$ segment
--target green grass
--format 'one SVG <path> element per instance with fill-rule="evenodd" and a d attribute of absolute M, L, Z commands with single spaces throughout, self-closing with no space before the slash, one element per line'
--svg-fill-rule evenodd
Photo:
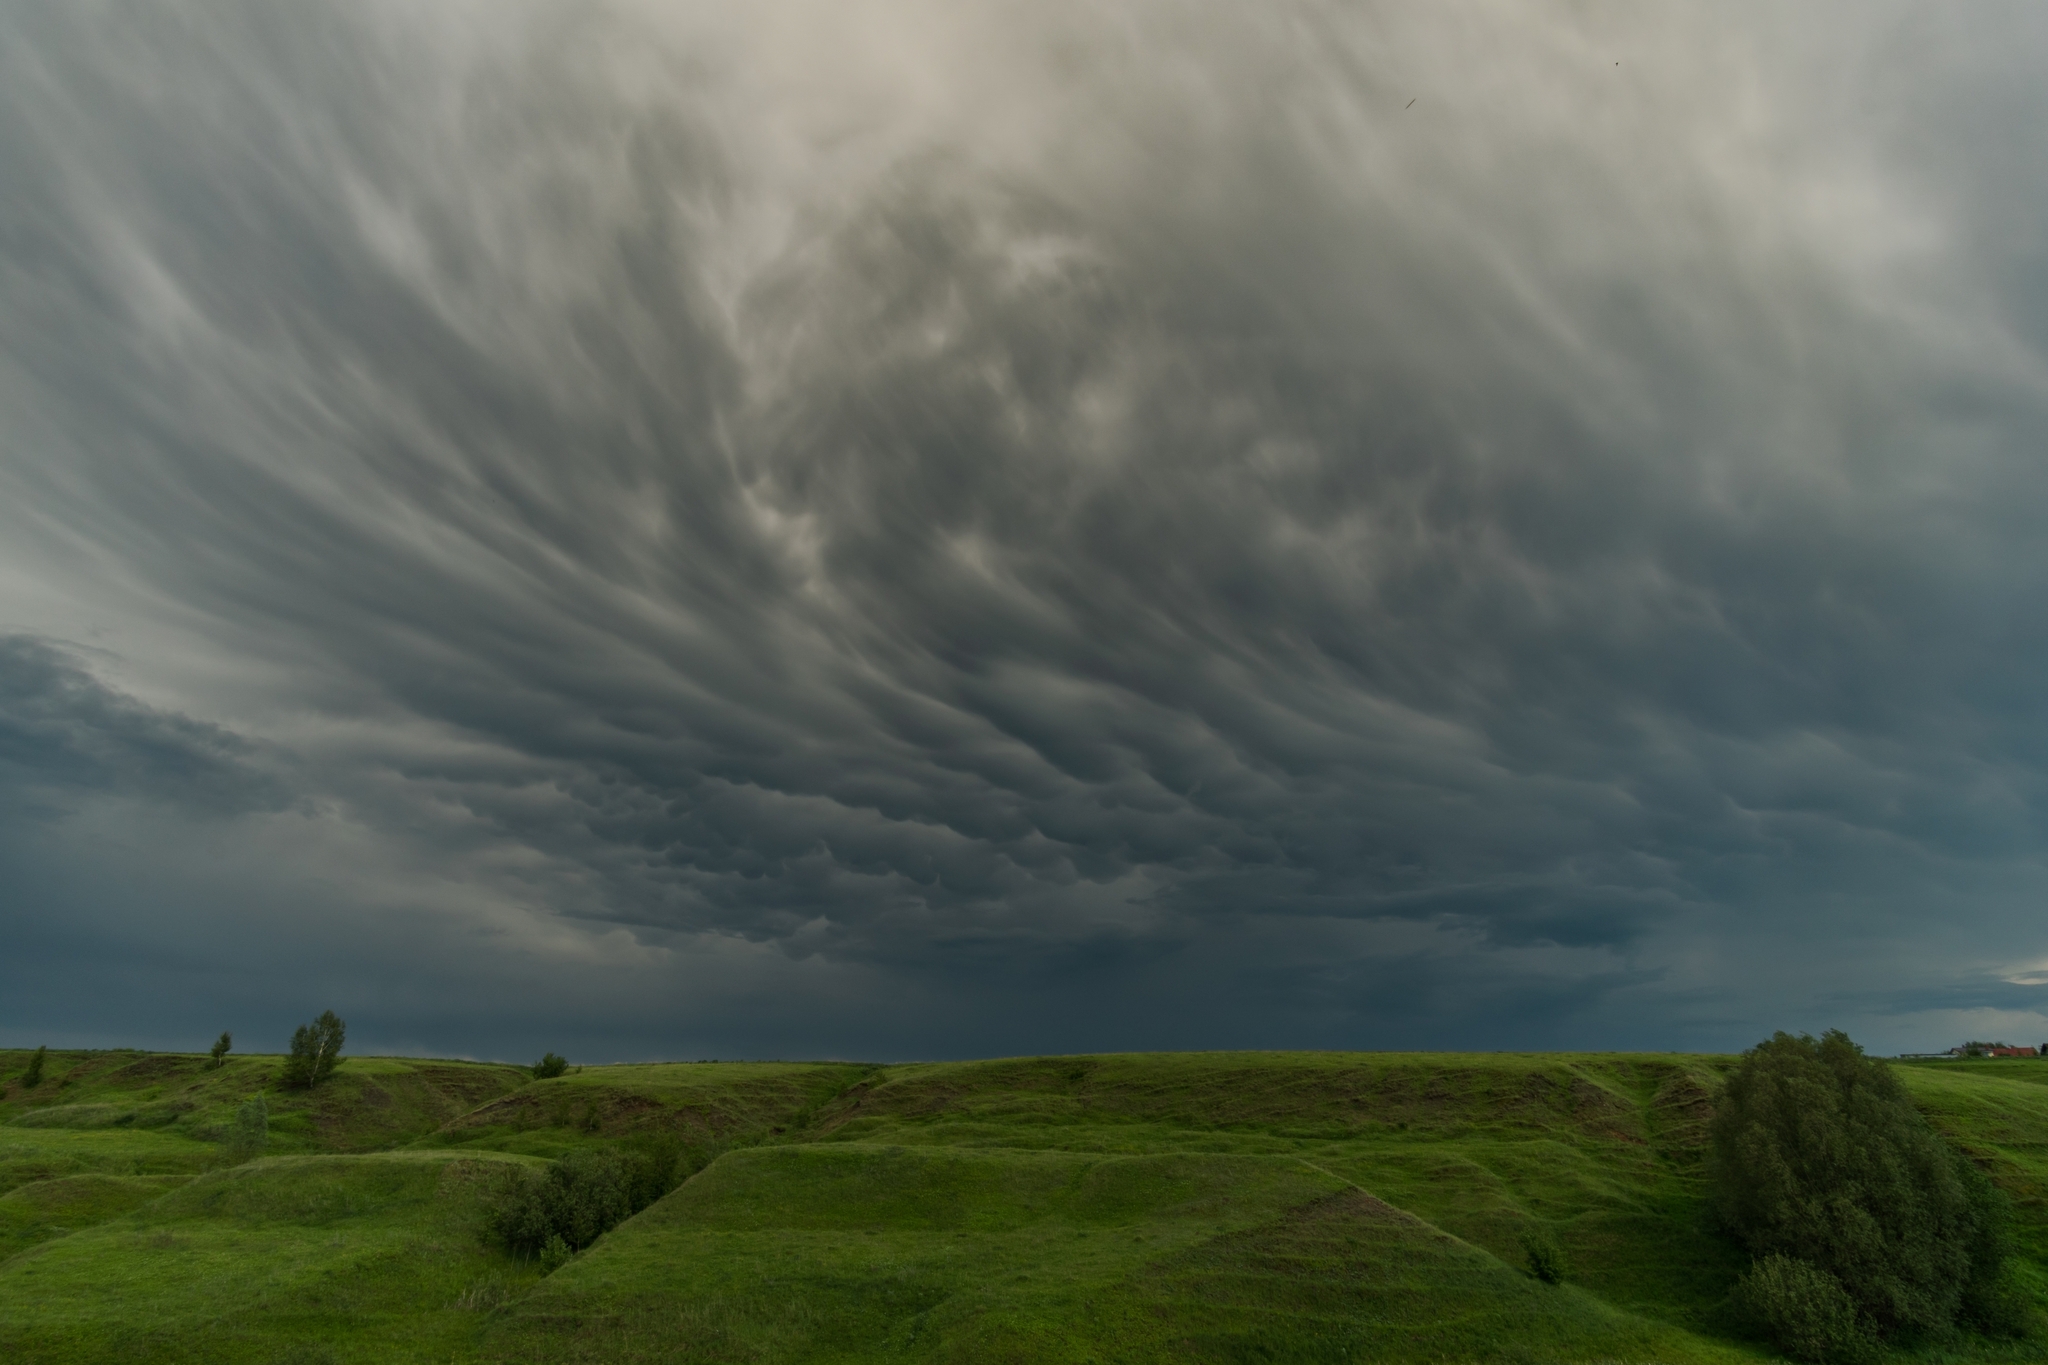
<path fill-rule="evenodd" d="M 531 1081 L 525 1069 L 505 1065 L 351 1056 L 329 1080 L 310 1092 L 280 1089 L 282 1056 L 235 1054 L 216 1070 L 205 1055 L 125 1052 L 51 1052 L 41 1085 L 25 1090 L 17 1079 L 29 1053 L 0 1051 L 0 1075 L 10 1079 L 0 1090 L 0 1126 L 62 1129 L 160 1131 L 204 1142 L 217 1142 L 226 1133 L 240 1104 L 259 1092 L 267 1098 L 273 1149 L 295 1151 L 372 1151 L 414 1140 Z"/>
<path fill-rule="evenodd" d="M 0 1261 L 0 1359 L 45 1362 L 268 1362 L 307 1342 L 336 1342 L 343 1360 L 443 1362 L 475 1340 L 479 1315 L 460 1301 L 479 1284 L 497 1283 L 508 1293 L 534 1280 L 534 1272 L 485 1247 L 478 1235 L 477 1202 L 481 1168 L 518 1157 L 404 1153 L 374 1156 L 274 1158 L 202 1176 L 136 1209 Z"/>
<path fill-rule="evenodd" d="M 831 1064 L 745 1063 L 587 1066 L 555 1079 L 534 1082 L 453 1120 L 427 1140 L 437 1145 L 512 1151 L 553 1157 L 587 1142 L 655 1132 L 676 1134 L 698 1149 L 711 1153 L 733 1144 L 774 1138 L 810 1122 L 820 1107 L 877 1070 L 872 1067 Z"/>
<path fill-rule="evenodd" d="M 22 1185 L 0 1196 L 0 1262 L 41 1242 L 73 1233 L 154 1202 L 169 1190 L 187 1182 L 192 1177 L 176 1175 L 127 1175 L 88 1174 L 56 1177 Z"/>
<path fill-rule="evenodd" d="M 1509 1359 L 1563 1348 L 1582 1358 L 1724 1361 L 1754 1357 L 1612 1308 L 1583 1290 L 1550 1288 L 1305 1161 L 1289 1157 L 1208 1153 L 1136 1155 L 841 1144 L 756 1149 L 731 1155 L 546 1281 L 492 1330 L 488 1358 L 536 1362 L 712 1360 L 1148 1361 Z"/>
<path fill-rule="evenodd" d="M 223 1163 L 219 1145 L 171 1133 L 117 1129 L 89 1131 L 0 1127 L 0 1192 L 59 1177 L 89 1175 L 194 1175 Z"/>
<path fill-rule="evenodd" d="M 236 1167 L 217 1140 L 245 1096 L 273 1084 L 278 1058 L 236 1058 L 216 1072 L 201 1057 L 52 1053 L 42 1087 L 0 1097 L 0 1359 L 269 1362 L 1037 1361 L 1738 1362 L 1771 1357 L 1727 1332 L 1721 1303 L 1746 1259 L 1706 1228 L 1701 1146 L 1713 1089 L 1733 1058 L 1667 1055 L 1234 1053 L 1043 1058 L 884 1067 L 776 1063 L 588 1067 L 542 1083 L 511 1066 L 353 1058 L 310 1097 L 272 1090 L 272 1156 Z M 695 1176 L 548 1277 L 488 1247 L 478 1221 L 484 1172 L 654 1133 L 674 1136 Z M 2038 1303 L 2048 1303 L 2048 1067 L 1990 1061 L 1900 1068 L 1921 1107 L 2013 1196 L 2019 1221 L 2017 1278 Z M 1565 1286 L 1543 1286 L 1522 1268 L 1521 1232 L 1538 1224 L 1565 1248 L 1574 1270 Z M 1957 1339 L 1900 1359 L 1984 1362 L 2043 1358 L 2048 1348 Z M 0 1054 L 0 1075 L 17 1075 L 26 1053 Z"/>

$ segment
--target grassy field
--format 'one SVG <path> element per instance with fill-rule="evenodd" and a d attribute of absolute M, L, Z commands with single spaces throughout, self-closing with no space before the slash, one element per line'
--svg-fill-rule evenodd
<path fill-rule="evenodd" d="M 1557 1054 L 1150 1054 L 891 1066 L 714 1063 L 587 1067 L 538 1083 L 515 1067 L 354 1057 L 310 1097 L 276 1090 L 277 1058 L 207 1059 L 133 1053 L 50 1053 L 42 1086 L 0 1091 L 0 1361 L 271 1362 L 1041 1361 L 1732 1362 L 1774 1358 L 1730 1332 L 1721 1305 L 1745 1258 L 1704 1226 L 1700 1142 L 1725 1057 Z M 691 1178 L 549 1275 L 492 1247 L 480 1221 L 491 1173 L 586 1147 L 643 1141 L 670 1138 Z M 2016 1200 L 2022 1283 L 2048 1305 L 2048 1062 L 1902 1064 L 1900 1074 L 1931 1119 L 1982 1163 Z M 238 1164 L 222 1143 L 236 1107 L 260 1088 L 271 1103 L 267 1154 Z M 2043 1359 L 2048 1343 L 1954 1340 L 1899 1358 L 1957 1362 Z M 1564 1247 L 1574 1270 L 1564 1286 L 1543 1285 L 1523 1270 L 1522 1232 L 1538 1227 Z M 0 1052 L 0 1076 L 17 1077 L 28 1054 Z"/>

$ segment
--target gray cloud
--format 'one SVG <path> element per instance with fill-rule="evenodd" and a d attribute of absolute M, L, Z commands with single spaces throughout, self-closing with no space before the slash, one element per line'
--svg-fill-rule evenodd
<path fill-rule="evenodd" d="M 219 727 L 153 709 L 104 686 L 57 649 L 33 637 L 0 637 L 0 795 L 25 797 L 36 803 L 16 815 L 35 813 L 39 805 L 51 817 L 62 809 L 43 804 L 85 794 L 113 794 L 175 804 L 200 811 L 227 813 L 278 806 L 284 788 L 257 764 L 255 747 Z"/>
<path fill-rule="evenodd" d="M 0 446 L 0 779 L 64 839 L 7 843 L 40 975 L 70 981 L 76 1033 L 206 1026 L 91 967 L 66 925 L 139 946 L 163 922 L 245 942 L 248 1009 L 283 1020 L 315 983 L 291 979 L 312 930 L 276 905 L 306 896 L 353 931 L 325 983 L 397 1045 L 491 1049 L 548 1010 L 590 1048 L 925 1052 L 1134 1045 L 1738 1044 L 1773 1026 L 1865 1021 L 1886 1043 L 1970 1017 L 2027 1018 L 2043 834 L 2036 438 L 2044 430 L 2035 261 L 2017 237 L 2040 188 L 2016 157 L 2037 96 L 1990 14 L 1942 18 L 1876 7 L 1708 25 L 1675 12 L 1465 6 L 1378 15 L 1308 4 L 1275 8 L 796 6 L 759 11 L 522 6 L 12 11 L 0 66 Z M 122 829 L 144 850 L 132 878 L 80 872 L 50 847 Z M 224 861 L 180 854 L 201 829 L 233 832 Z"/>

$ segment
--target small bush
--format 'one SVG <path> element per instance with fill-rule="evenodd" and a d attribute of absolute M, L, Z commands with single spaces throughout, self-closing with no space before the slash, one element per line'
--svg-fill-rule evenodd
<path fill-rule="evenodd" d="M 1564 1251 L 1547 1230 L 1538 1225 L 1525 1225 L 1521 1230 L 1520 1237 L 1530 1273 L 1545 1283 L 1554 1285 L 1563 1283 L 1569 1273 L 1569 1265 Z"/>
<path fill-rule="evenodd" d="M 345 1038 L 345 1023 L 329 1009 L 311 1023 L 295 1030 L 281 1080 L 289 1088 L 310 1089 L 330 1075 L 341 1059 L 341 1051 Z"/>
<path fill-rule="evenodd" d="M 28 1089 L 36 1088 L 42 1082 L 47 1050 L 46 1046 L 38 1046 L 21 1076 L 22 1085 Z"/>
<path fill-rule="evenodd" d="M 249 1160 L 260 1154 L 267 1147 L 268 1131 L 267 1101 L 260 1092 L 238 1108 L 234 1124 L 228 1136 L 228 1148 L 236 1160 Z"/>
<path fill-rule="evenodd" d="M 531 1069 L 533 1076 L 537 1079 L 548 1079 L 561 1076 L 569 1068 L 566 1059 L 549 1051 Z"/>
<path fill-rule="evenodd" d="M 562 1237 L 558 1234 L 550 1237 L 540 1250 L 538 1258 L 543 1275 L 550 1274 L 572 1258 L 573 1252 Z"/>
<path fill-rule="evenodd" d="M 223 1031 L 210 1049 L 211 1064 L 214 1069 L 219 1069 L 224 1066 L 224 1061 L 232 1046 L 231 1034 L 227 1031 Z"/>
<path fill-rule="evenodd" d="M 1874 1357 L 1875 1340 L 1858 1313 L 1857 1306 L 1835 1275 L 1805 1262 L 1778 1254 L 1760 1258 L 1737 1284 L 1733 1297 L 1739 1313 L 1789 1356 L 1818 1365 L 1851 1365 Z"/>

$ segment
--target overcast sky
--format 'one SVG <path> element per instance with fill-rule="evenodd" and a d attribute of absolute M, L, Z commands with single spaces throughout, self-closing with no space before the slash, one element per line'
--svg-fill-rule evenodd
<path fill-rule="evenodd" d="M 2032 5 L 922 3 L 8 3 L 0 4 L 0 1043 L 281 1048 L 292 1024 L 334 1007 L 358 1050 L 510 1057 L 929 1057 L 1138 1048 L 1741 1048 L 1774 1030 L 1842 1026 L 1877 1051 L 2048 1038 L 2048 168 L 2048 11 Z"/>

